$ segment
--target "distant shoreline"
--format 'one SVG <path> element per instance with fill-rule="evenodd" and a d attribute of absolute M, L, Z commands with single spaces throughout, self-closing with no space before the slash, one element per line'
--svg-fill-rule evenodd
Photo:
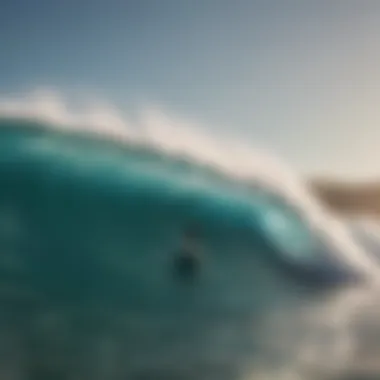
<path fill-rule="evenodd" d="M 340 214 L 351 215 L 362 215 L 380 218 L 380 181 L 366 182 L 359 183 L 329 180 L 310 180 L 308 185 L 312 193 L 327 207 L 332 211 Z"/>

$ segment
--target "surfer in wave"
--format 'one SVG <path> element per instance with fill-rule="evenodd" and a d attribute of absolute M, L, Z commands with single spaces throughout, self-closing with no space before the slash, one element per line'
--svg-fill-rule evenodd
<path fill-rule="evenodd" d="M 196 225 L 192 225 L 187 227 L 184 231 L 181 244 L 174 261 L 176 275 L 182 279 L 186 280 L 190 280 L 194 279 L 200 270 L 200 257 L 199 240 L 200 236 L 199 229 Z"/>

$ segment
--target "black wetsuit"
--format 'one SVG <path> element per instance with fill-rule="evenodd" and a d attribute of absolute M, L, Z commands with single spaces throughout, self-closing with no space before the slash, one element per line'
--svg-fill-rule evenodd
<path fill-rule="evenodd" d="M 182 279 L 193 279 L 198 273 L 200 269 L 200 263 L 198 257 L 191 252 L 185 249 L 180 251 L 175 259 L 174 266 L 176 276 Z"/>

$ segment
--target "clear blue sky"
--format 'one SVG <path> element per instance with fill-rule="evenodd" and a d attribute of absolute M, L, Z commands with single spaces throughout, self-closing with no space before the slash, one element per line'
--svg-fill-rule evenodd
<path fill-rule="evenodd" d="M 303 172 L 335 173 L 346 176 L 380 176 L 380 1 L 374 0 L 89 0 L 1 0 L 0 5 L 0 91 L 4 93 L 31 89 L 42 86 L 52 86 L 65 91 L 79 88 L 97 92 L 120 107 L 133 107 L 148 102 L 157 103 L 179 115 L 202 121 L 213 132 L 227 131 L 254 143 L 259 140 L 271 147 Z"/>

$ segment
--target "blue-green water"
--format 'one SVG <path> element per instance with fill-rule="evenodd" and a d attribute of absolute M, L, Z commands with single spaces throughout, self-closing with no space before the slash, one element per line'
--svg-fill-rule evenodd
<path fill-rule="evenodd" d="M 171 157 L 151 147 L 115 143 L 84 135 L 54 131 L 46 125 L 25 121 L 3 119 L 0 123 L 0 278 L 1 325 L 0 372 L 10 374 L 8 379 L 205 379 L 232 380 L 247 379 L 262 368 L 271 370 L 288 366 L 302 347 L 290 339 L 285 350 L 269 344 L 276 324 L 268 322 L 274 316 L 292 313 L 294 323 L 306 306 L 318 304 L 355 280 L 363 280 L 361 272 L 344 262 L 335 248 L 317 231 L 312 229 L 306 215 L 279 192 L 263 188 L 254 188 L 207 167 L 183 159 Z M 182 235 L 187 225 L 197 225 L 199 234 L 200 269 L 191 283 L 182 281 L 174 273 Z"/>

